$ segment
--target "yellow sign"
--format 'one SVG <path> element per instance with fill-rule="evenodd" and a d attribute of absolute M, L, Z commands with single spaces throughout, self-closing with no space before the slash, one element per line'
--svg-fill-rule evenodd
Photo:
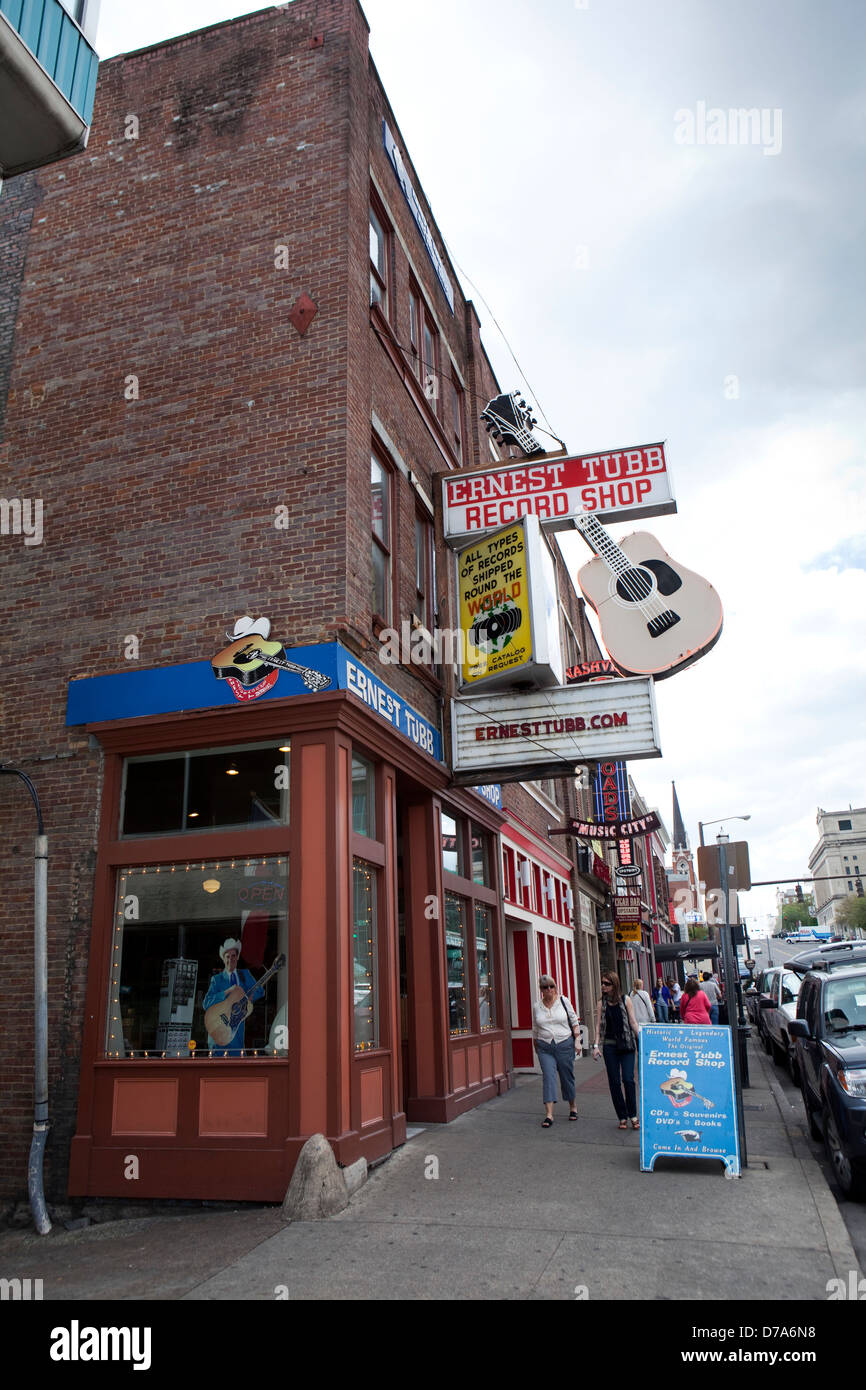
<path fill-rule="evenodd" d="M 468 684 L 508 672 L 518 675 L 521 668 L 533 661 L 532 632 L 527 574 L 527 548 L 523 519 L 478 541 L 458 554 L 460 620 L 466 654 L 462 680 Z"/>
<path fill-rule="evenodd" d="M 624 944 L 633 943 L 641 944 L 641 922 L 618 922 L 615 927 L 615 942 Z"/>

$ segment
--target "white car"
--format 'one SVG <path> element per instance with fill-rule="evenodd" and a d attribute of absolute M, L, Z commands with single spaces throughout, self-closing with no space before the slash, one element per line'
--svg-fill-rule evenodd
<path fill-rule="evenodd" d="M 782 966 L 767 972 L 762 979 L 758 1004 L 759 1016 L 758 1029 L 767 1051 L 772 1053 L 775 1062 L 779 1065 L 787 1065 L 795 1084 L 799 1084 L 799 1074 L 796 1050 L 789 1032 L 789 1025 L 796 1016 L 797 1000 L 802 982 L 802 977 Z"/>

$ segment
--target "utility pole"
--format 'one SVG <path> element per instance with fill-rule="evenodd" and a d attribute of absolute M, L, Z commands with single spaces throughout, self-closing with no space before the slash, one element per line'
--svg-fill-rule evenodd
<path fill-rule="evenodd" d="M 731 1033 L 737 1119 L 743 1167 L 748 1167 L 742 1091 L 742 1073 L 739 1043 L 739 1015 L 737 1005 L 738 973 L 736 969 L 730 920 L 728 865 L 726 842 L 719 839 L 720 879 L 724 894 L 724 922 L 721 928 L 723 963 L 728 995 L 728 1023 Z"/>

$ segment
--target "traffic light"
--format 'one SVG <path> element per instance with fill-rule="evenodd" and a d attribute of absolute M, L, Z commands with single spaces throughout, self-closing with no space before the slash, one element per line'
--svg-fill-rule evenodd
<path fill-rule="evenodd" d="M 802 903 L 804 901 L 804 897 L 802 887 L 799 882 L 796 886 L 796 899 L 798 903 Z"/>

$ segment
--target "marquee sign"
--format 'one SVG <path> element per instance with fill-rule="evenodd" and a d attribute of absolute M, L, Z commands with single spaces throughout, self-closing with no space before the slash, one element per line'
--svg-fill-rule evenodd
<path fill-rule="evenodd" d="M 455 783 L 466 785 L 494 776 L 501 782 L 570 775 L 576 762 L 598 761 L 609 757 L 638 758 L 661 756 L 653 682 L 643 676 L 610 683 L 582 686 L 560 686 L 526 692 L 506 692 L 455 699 L 452 703 L 452 760 Z M 587 839 L 607 839 L 608 826 L 591 825 Z"/>
<path fill-rule="evenodd" d="M 572 529 L 574 517 L 587 511 L 601 513 L 607 521 L 617 521 L 674 513 L 676 509 L 663 443 L 612 451 L 540 461 L 528 460 L 472 472 L 462 470 L 442 476 L 443 523 L 445 540 L 452 545 L 464 544 L 468 539 L 512 523 L 524 514 L 535 514 L 548 530 Z"/>
<path fill-rule="evenodd" d="M 612 841 L 643 837 L 651 834 L 660 828 L 661 824 L 658 813 L 650 812 L 643 816 L 626 821 L 603 824 L 573 820 L 567 828 L 550 830 L 549 834 L 569 834 L 580 838 Z"/>
<path fill-rule="evenodd" d="M 606 760 L 597 766 L 594 782 L 595 812 L 599 821 L 614 822 L 631 819 L 631 802 L 626 765 L 621 761 Z"/>

